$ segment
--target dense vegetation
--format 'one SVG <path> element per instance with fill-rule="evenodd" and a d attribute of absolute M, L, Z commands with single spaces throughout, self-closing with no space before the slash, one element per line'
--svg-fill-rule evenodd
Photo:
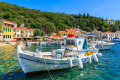
<path fill-rule="evenodd" d="M 104 20 L 102 19 L 104 18 L 99 18 L 91 16 L 87 13 L 87 14 L 84 13 L 83 15 L 79 14 L 80 15 L 73 14 L 69 15 L 71 14 L 60 13 L 46 12 L 39 11 L 41 10 L 29 9 L 24 7 L 20 7 L 16 5 L 9 4 L 4 2 L 0 2 L 0 18 L 7 20 L 13 21 L 17 23 L 18 25 L 22 25 L 20 24 L 25 23 L 25 26 L 29 28 L 33 28 L 36 29 L 35 34 L 35 35 L 39 34 L 40 35 L 44 35 L 44 31 L 46 34 L 50 34 L 54 32 L 58 32 L 58 30 L 65 30 L 66 28 L 77 27 L 79 25 L 82 30 L 92 31 L 93 29 L 97 29 L 103 31 L 108 31 L 108 30 L 112 31 L 116 31 L 117 27 L 116 26 L 120 27 L 119 21 L 116 22 L 117 25 L 110 25 L 106 24 Z"/>
<path fill-rule="evenodd" d="M 0 34 L 2 31 L 2 21 L 0 19 Z"/>

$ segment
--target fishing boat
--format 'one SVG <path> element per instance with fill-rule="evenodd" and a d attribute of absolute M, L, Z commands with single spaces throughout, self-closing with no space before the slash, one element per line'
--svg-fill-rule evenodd
<path fill-rule="evenodd" d="M 110 41 L 112 42 L 120 42 L 120 39 L 118 38 L 112 38 L 114 39 Z"/>
<path fill-rule="evenodd" d="M 51 52 L 39 52 L 37 49 L 37 52 L 34 52 L 26 51 L 22 49 L 22 45 L 21 44 L 17 46 L 17 54 L 20 66 L 24 73 L 29 73 L 39 71 L 43 71 L 56 70 L 70 68 L 77 66 L 80 69 L 84 68 L 83 67 L 83 63 L 89 62 L 90 64 L 92 63 L 92 59 L 94 59 L 95 62 L 98 62 L 98 57 L 101 57 L 102 55 L 103 54 L 99 53 L 99 50 L 93 47 L 89 48 L 87 46 L 87 42 L 85 38 L 81 37 L 71 36 L 67 36 L 69 37 L 64 40 L 64 47 L 63 47 L 60 49 L 56 49 Z"/>
<path fill-rule="evenodd" d="M 116 43 L 102 41 L 93 41 L 94 45 L 95 43 L 95 48 L 98 48 L 100 50 L 107 50 L 111 49 L 111 47 Z"/>

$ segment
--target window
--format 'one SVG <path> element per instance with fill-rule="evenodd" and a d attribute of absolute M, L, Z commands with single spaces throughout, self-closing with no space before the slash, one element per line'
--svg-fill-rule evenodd
<path fill-rule="evenodd" d="M 27 38 L 27 35 L 26 36 Z"/>
<path fill-rule="evenodd" d="M 81 41 L 79 41 L 79 46 L 81 43 Z"/>
<path fill-rule="evenodd" d="M 6 30 L 7 32 L 7 27 Z"/>
<path fill-rule="evenodd" d="M 9 34 L 8 37 L 9 39 Z"/>
<path fill-rule="evenodd" d="M 9 33 L 9 29 L 8 27 L 8 31 Z"/>
<path fill-rule="evenodd" d="M 10 37 L 11 39 L 11 34 Z"/>
<path fill-rule="evenodd" d="M 28 33 L 27 30 L 26 33 Z"/>
<path fill-rule="evenodd" d="M 19 34 L 17 34 L 17 37 L 19 37 Z"/>
<path fill-rule="evenodd" d="M 75 45 L 74 40 L 66 40 L 66 45 Z"/>
<path fill-rule="evenodd" d="M 7 39 L 7 34 L 6 37 Z"/>
<path fill-rule="evenodd" d="M 3 28 L 3 31 L 5 31 L 5 28 Z"/>
<path fill-rule="evenodd" d="M 11 33 L 11 28 L 10 31 Z"/>

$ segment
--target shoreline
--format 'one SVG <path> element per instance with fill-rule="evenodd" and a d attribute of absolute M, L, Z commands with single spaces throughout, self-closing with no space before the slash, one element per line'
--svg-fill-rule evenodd
<path fill-rule="evenodd" d="M 14 45 L 17 43 L 15 42 L 11 42 L 10 44 L 6 44 L 6 42 L 2 43 L 0 43 L 0 46 L 3 46 Z"/>

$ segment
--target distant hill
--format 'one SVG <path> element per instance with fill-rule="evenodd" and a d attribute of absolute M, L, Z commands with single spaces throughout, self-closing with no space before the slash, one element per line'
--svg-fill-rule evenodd
<path fill-rule="evenodd" d="M 107 30 L 105 31 L 110 30 L 110 25 L 107 25 L 104 21 L 103 19 L 96 17 L 90 16 L 89 14 L 85 14 L 85 12 L 83 15 L 79 14 L 80 15 L 73 14 L 69 15 L 71 14 L 60 13 L 46 12 L 39 11 L 41 10 L 29 9 L 24 7 L 20 7 L 16 5 L 11 4 L 3 2 L 0 2 L 0 18 L 7 20 L 16 22 L 18 25 L 22 25 L 20 24 L 25 23 L 25 26 L 29 28 L 33 28 L 40 29 L 44 31 L 49 34 L 53 32 L 58 32 L 58 30 L 65 30 L 67 28 L 73 27 L 77 27 L 79 25 L 81 29 L 85 30 L 90 31 L 96 28 L 96 29 L 104 31 L 103 30 L 103 25 L 105 26 L 104 29 Z"/>

